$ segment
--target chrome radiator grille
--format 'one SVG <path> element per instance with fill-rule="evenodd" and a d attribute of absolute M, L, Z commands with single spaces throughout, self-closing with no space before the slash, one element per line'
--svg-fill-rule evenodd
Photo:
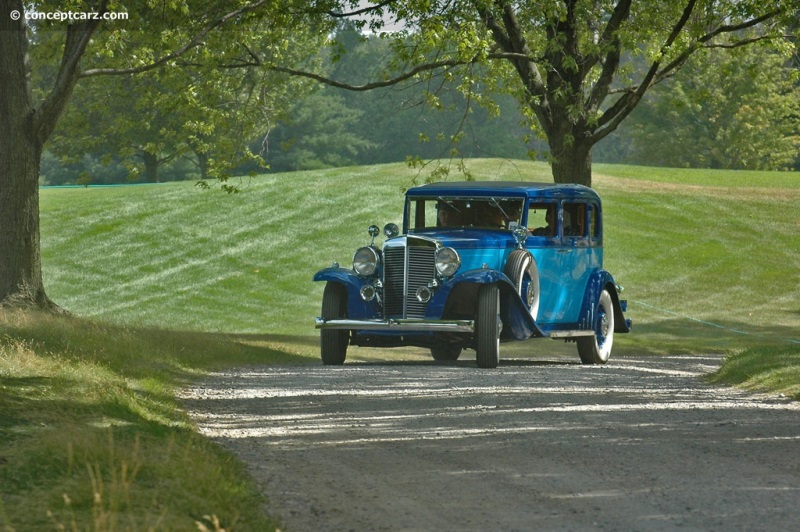
<path fill-rule="evenodd" d="M 384 310 L 386 318 L 424 318 L 427 304 L 419 302 L 416 297 L 416 291 L 419 287 L 428 285 L 435 277 L 435 245 L 431 241 L 415 238 L 404 238 L 393 241 L 391 245 L 385 247 L 383 252 L 384 268 Z"/>

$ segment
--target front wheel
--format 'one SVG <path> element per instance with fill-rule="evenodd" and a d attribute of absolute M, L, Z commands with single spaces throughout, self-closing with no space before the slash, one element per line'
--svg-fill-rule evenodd
<path fill-rule="evenodd" d="M 601 293 L 598 302 L 595 318 L 594 331 L 594 335 L 590 337 L 578 337 L 577 342 L 578 350 L 581 361 L 585 364 L 605 364 L 608 360 L 610 356 L 613 344 L 614 328 L 614 311 L 613 302 L 610 294 L 605 288 Z"/>
<path fill-rule="evenodd" d="M 321 358 L 324 365 L 342 365 L 345 361 L 349 338 L 349 331 L 336 329 L 322 329 L 321 334 Z M 347 292 L 345 287 L 340 284 L 329 282 L 325 287 L 323 294 L 321 315 L 323 319 L 336 319 L 345 318 L 347 313 Z"/>
<path fill-rule="evenodd" d="M 499 363 L 499 340 L 501 329 L 501 323 L 499 315 L 499 287 L 495 284 L 487 284 L 481 286 L 478 293 L 477 310 L 475 324 L 476 356 L 478 368 L 496 368 Z"/>

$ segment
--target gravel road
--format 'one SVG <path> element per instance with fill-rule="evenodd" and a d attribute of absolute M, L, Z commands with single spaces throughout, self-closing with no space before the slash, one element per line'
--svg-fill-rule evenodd
<path fill-rule="evenodd" d="M 183 400 L 202 432 L 239 456 L 270 499 L 265 510 L 283 521 L 284 530 L 581 530 L 598 527 L 609 530 L 790 530 L 800 524 L 800 404 L 778 397 L 767 397 L 707 384 L 700 376 L 718 367 L 722 359 L 711 356 L 613 358 L 607 366 L 583 366 L 571 360 L 504 360 L 497 370 L 477 370 L 472 360 L 446 365 L 423 362 L 349 363 L 343 367 L 302 366 L 249 368 L 215 375 L 185 392 Z"/>

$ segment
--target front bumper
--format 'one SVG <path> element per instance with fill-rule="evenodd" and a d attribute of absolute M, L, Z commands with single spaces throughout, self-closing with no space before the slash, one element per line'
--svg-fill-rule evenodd
<path fill-rule="evenodd" d="M 407 332 L 447 332 L 474 333 L 474 320 L 431 320 L 409 319 L 369 320 L 339 319 L 331 319 L 315 318 L 315 329 L 338 329 Z"/>

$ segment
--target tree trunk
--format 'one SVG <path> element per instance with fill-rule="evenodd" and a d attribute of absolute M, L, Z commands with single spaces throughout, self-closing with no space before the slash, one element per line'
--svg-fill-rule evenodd
<path fill-rule="evenodd" d="M 562 135 L 552 135 L 549 139 L 552 171 L 555 183 L 575 183 L 592 187 L 592 145 L 590 141 L 571 138 L 567 139 Z"/>
<path fill-rule="evenodd" d="M 38 179 L 43 142 L 38 133 L 29 81 L 27 37 L 23 20 L 14 20 L 9 15 L 10 10 L 4 10 L 0 23 L 0 84 L 0 123 L 3 129 L 0 139 L 0 307 L 35 307 L 47 309 L 58 309 L 46 296 L 43 283 L 40 254 Z M 10 6 L 22 12 L 22 2 L 12 2 Z"/>
<path fill-rule="evenodd" d="M 202 181 L 208 179 L 209 169 L 209 156 L 208 152 L 203 152 L 195 151 L 197 159 L 200 172 L 200 177 Z"/>
<path fill-rule="evenodd" d="M 0 306 L 7 307 L 55 309 L 55 305 L 46 296 L 43 283 L 40 255 L 39 207 L 38 182 L 41 147 L 31 140 L 31 132 L 18 127 L 12 127 L 0 143 L 0 251 Z M 0 120 L 7 123 L 4 116 Z"/>
<path fill-rule="evenodd" d="M 158 156 L 148 152 L 142 152 L 142 156 L 145 164 L 145 174 L 147 182 L 152 183 L 160 183 L 159 172 L 159 161 Z"/>

